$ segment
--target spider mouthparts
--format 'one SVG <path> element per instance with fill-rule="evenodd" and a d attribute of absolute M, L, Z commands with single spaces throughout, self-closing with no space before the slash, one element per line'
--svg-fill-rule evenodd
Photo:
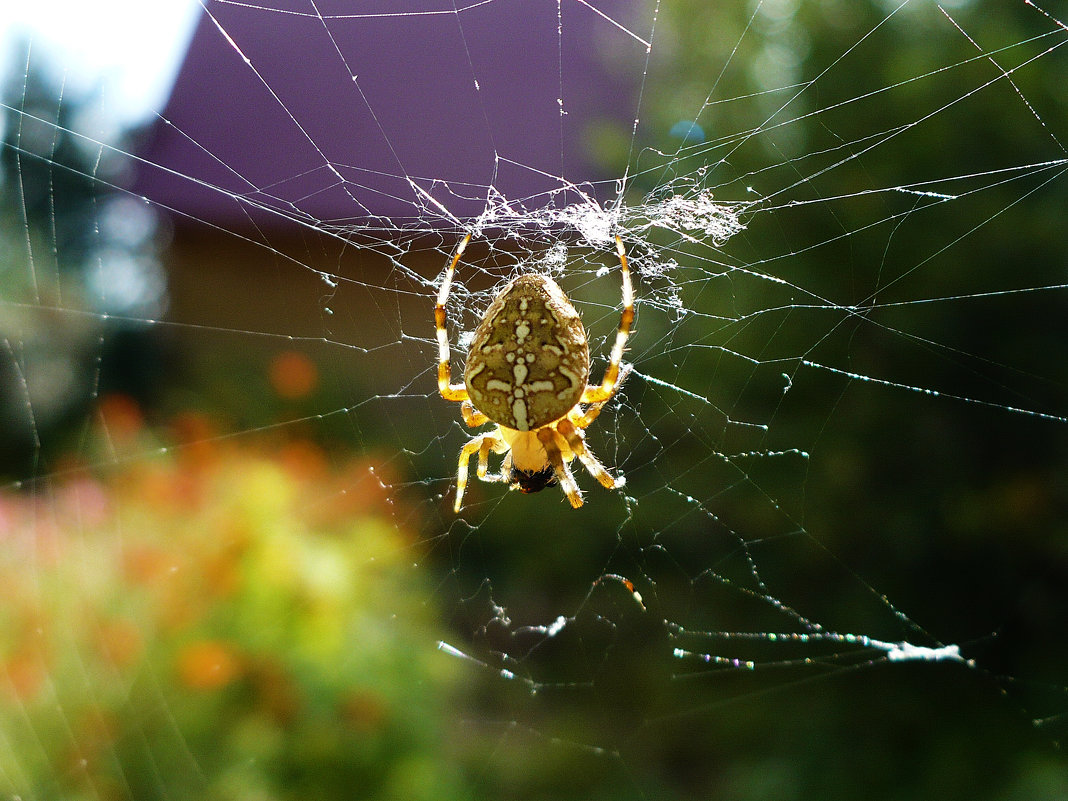
<path fill-rule="evenodd" d="M 553 467 L 549 466 L 539 471 L 524 471 L 513 468 L 510 477 L 510 484 L 525 494 L 531 494 L 557 484 L 557 480 Z"/>

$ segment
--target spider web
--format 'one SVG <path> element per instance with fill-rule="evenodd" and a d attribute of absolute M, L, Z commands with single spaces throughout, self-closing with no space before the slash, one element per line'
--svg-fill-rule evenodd
<path fill-rule="evenodd" d="M 31 104 L 38 52 L 18 61 L 6 109 L 2 357 L 7 479 L 0 509 L 9 602 L 3 620 L 0 788 L 11 798 L 333 797 L 356 785 L 366 797 L 882 798 L 927 796 L 1063 798 L 1065 571 L 1064 173 L 1067 166 L 1064 15 L 1032 2 L 683 2 L 276 2 L 206 3 L 198 34 L 215 43 L 190 96 L 179 91 L 139 139 L 113 140 L 62 91 Z M 433 300 L 457 240 L 472 233 L 448 301 L 454 376 L 482 312 L 507 278 L 532 269 L 554 276 L 581 312 L 599 378 L 619 322 L 620 291 L 613 236 L 625 242 L 637 295 L 626 382 L 587 433 L 590 449 L 626 486 L 609 492 L 576 466 L 586 505 L 573 511 L 556 487 L 528 497 L 470 478 L 461 515 L 452 514 L 457 454 L 472 433 L 437 392 Z M 72 235 L 73 205 L 90 224 Z M 517 92 L 531 108 L 513 119 Z"/>

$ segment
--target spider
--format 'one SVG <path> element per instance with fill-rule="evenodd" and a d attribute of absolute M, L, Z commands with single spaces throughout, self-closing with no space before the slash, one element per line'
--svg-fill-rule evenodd
<path fill-rule="evenodd" d="M 440 285 L 434 315 L 439 352 L 438 389 L 444 400 L 460 402 L 464 423 L 472 429 L 493 422 L 495 429 L 475 435 L 460 451 L 454 512 L 459 513 L 467 482 L 470 459 L 478 453 L 477 476 L 481 481 L 509 483 L 510 487 L 529 494 L 559 483 L 572 507 L 579 508 L 584 500 L 568 464 L 576 457 L 606 489 L 623 487 L 624 478 L 614 478 L 584 445 L 584 430 L 597 418 L 604 404 L 613 397 L 631 368 L 620 363 L 634 317 L 633 294 L 626 253 L 619 235 L 614 238 L 622 273 L 622 314 L 602 383 L 588 384 L 590 365 L 588 339 L 578 313 L 557 283 L 546 274 L 524 273 L 508 283 L 489 305 L 476 330 L 466 360 L 463 383 L 451 384 L 450 352 L 445 307 L 456 267 L 472 236 L 468 233 L 459 244 Z M 499 473 L 489 473 L 489 453 L 505 455 Z"/>

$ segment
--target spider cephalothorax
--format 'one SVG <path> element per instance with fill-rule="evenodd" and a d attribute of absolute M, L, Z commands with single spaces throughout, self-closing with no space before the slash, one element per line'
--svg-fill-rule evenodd
<path fill-rule="evenodd" d="M 476 330 L 467 357 L 462 384 L 452 385 L 445 307 L 456 267 L 471 237 L 469 233 L 460 243 L 442 281 L 435 310 L 439 357 L 438 386 L 443 399 L 462 403 L 461 413 L 469 428 L 495 422 L 496 430 L 475 436 L 460 452 L 455 510 L 460 511 L 471 456 L 478 454 L 477 476 L 483 481 L 501 481 L 528 494 L 559 482 L 573 507 L 580 507 L 583 499 L 568 465 L 576 457 L 605 488 L 622 487 L 624 480 L 613 478 L 585 447 L 583 432 L 598 415 L 605 402 L 612 398 L 626 374 L 620 362 L 634 316 L 632 289 L 625 250 L 619 236 L 614 237 L 622 271 L 623 307 L 620 323 L 603 380 L 599 385 L 588 385 L 590 364 L 588 339 L 577 312 L 553 278 L 539 273 L 522 274 L 504 287 L 490 305 Z M 489 474 L 489 453 L 505 454 L 499 474 Z"/>

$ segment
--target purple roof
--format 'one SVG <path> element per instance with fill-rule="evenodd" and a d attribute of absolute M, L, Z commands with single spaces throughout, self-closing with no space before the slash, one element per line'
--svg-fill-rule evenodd
<path fill-rule="evenodd" d="M 590 125 L 608 122 L 628 136 L 646 47 L 621 26 L 633 26 L 639 2 L 628 0 L 475 0 L 464 5 L 446 0 L 270 0 L 272 9 L 213 0 L 201 19 L 166 108 L 145 149 L 134 190 L 158 204 L 199 220 L 228 225 L 252 218 L 261 225 L 283 218 L 255 207 L 283 210 L 285 216 L 321 220 L 364 220 L 375 217 L 445 217 L 408 179 L 460 218 L 482 212 L 490 184 L 511 201 L 530 208 L 575 200 L 546 194 L 565 186 L 606 178 L 588 151 Z"/>

